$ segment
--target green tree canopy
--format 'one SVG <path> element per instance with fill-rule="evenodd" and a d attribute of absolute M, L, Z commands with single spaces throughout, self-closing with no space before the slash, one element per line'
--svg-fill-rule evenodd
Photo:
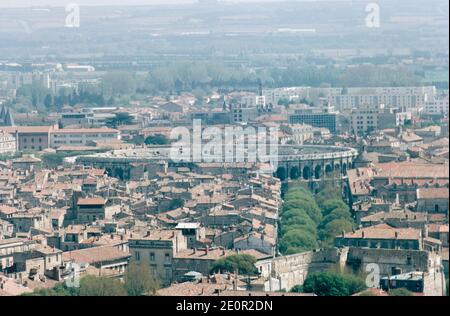
<path fill-rule="evenodd" d="M 253 256 L 245 254 L 236 254 L 238 255 L 233 255 L 217 260 L 214 264 L 211 270 L 212 273 L 223 272 L 234 272 L 236 268 L 239 274 L 248 274 L 253 275 L 258 274 L 258 270 L 255 266 L 256 260 Z"/>
<path fill-rule="evenodd" d="M 302 289 L 304 293 L 313 293 L 319 296 L 349 296 L 367 289 L 363 280 L 355 276 L 346 274 L 340 274 L 336 272 L 318 272 L 320 273 L 311 274 L 306 278 L 304 283 Z"/>
<path fill-rule="evenodd" d="M 139 265 L 134 263 L 129 265 L 124 277 L 124 286 L 129 296 L 141 296 L 145 294 L 151 295 L 155 295 L 160 286 L 159 280 L 155 277 L 154 273 L 150 270 L 149 266 L 145 264 Z"/>
<path fill-rule="evenodd" d="M 116 113 L 115 117 L 107 119 L 106 124 L 108 127 L 113 128 L 117 128 L 118 126 L 125 125 L 129 125 L 133 124 L 134 120 L 134 118 L 128 113 L 126 112 Z"/>
<path fill-rule="evenodd" d="M 145 144 L 148 145 L 165 145 L 170 144 L 170 142 L 165 136 L 160 134 L 155 134 L 157 135 L 152 135 L 147 137 L 145 140 Z"/>
<path fill-rule="evenodd" d="M 389 295 L 392 296 L 413 296 L 413 293 L 405 288 L 400 288 L 396 289 L 393 289 L 389 291 Z"/>
<path fill-rule="evenodd" d="M 102 277 L 86 276 L 80 280 L 80 288 L 79 295 L 82 296 L 127 296 L 127 292 L 122 284 L 119 280 L 107 277 Z"/>

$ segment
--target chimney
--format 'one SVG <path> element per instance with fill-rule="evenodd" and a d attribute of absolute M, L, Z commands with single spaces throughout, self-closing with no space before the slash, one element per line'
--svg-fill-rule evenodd
<path fill-rule="evenodd" d="M 363 240 L 365 237 L 365 233 L 366 232 L 362 231 L 362 236 Z"/>
<path fill-rule="evenodd" d="M 205 248 L 205 255 L 208 255 L 209 249 L 208 244 Z"/>
<path fill-rule="evenodd" d="M 398 239 L 399 235 L 399 234 L 396 230 L 395 235 L 395 239 Z"/>
<path fill-rule="evenodd" d="M 425 224 L 423 228 L 422 234 L 423 238 L 428 238 L 429 234 L 428 230 L 428 226 Z"/>

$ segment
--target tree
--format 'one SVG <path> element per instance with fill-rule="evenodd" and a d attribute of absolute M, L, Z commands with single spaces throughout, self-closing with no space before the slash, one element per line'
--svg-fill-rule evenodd
<path fill-rule="evenodd" d="M 66 158 L 67 156 L 62 153 L 50 153 L 42 155 L 41 160 L 42 158 L 42 162 L 45 168 L 50 168 L 48 169 L 55 168 L 63 164 L 65 156 Z"/>
<path fill-rule="evenodd" d="M 282 237 L 280 241 L 280 251 L 284 254 L 291 254 L 303 252 L 311 250 L 318 248 L 317 237 L 313 235 L 306 230 L 288 230 Z"/>
<path fill-rule="evenodd" d="M 352 275 L 342 274 L 335 272 L 321 272 L 317 273 L 311 274 L 305 279 L 305 281 L 302 288 L 304 293 L 313 293 L 319 296 L 349 296 L 362 291 L 366 289 L 364 281 Z"/>
<path fill-rule="evenodd" d="M 68 287 L 65 283 L 61 283 L 50 289 L 37 289 L 31 293 L 23 294 L 26 296 L 126 296 L 127 294 L 123 284 L 118 280 L 106 277 L 85 276 L 81 278 L 79 287 Z"/>
<path fill-rule="evenodd" d="M 140 265 L 133 263 L 128 266 L 128 269 L 124 277 L 124 286 L 129 296 L 141 296 L 147 294 L 155 295 L 160 286 L 159 282 L 153 273 L 148 266 L 144 264 Z"/>
<path fill-rule="evenodd" d="M 322 203 L 321 204 L 321 209 L 323 216 L 327 216 L 329 214 L 334 210 L 339 208 L 341 209 L 345 209 L 349 210 L 349 208 L 345 202 L 341 199 L 328 199 L 330 200 L 326 200 Z"/>
<path fill-rule="evenodd" d="M 113 71 L 105 74 L 102 81 L 102 86 L 103 90 L 106 94 L 111 96 L 119 94 L 131 94 L 136 92 L 136 79 L 135 74 L 130 72 L 124 71 Z"/>
<path fill-rule="evenodd" d="M 155 134 L 157 135 L 152 135 L 147 137 L 145 140 L 145 144 L 148 145 L 165 145 L 170 144 L 170 142 L 165 136 L 160 134 Z"/>
<path fill-rule="evenodd" d="M 397 289 L 393 289 L 389 291 L 389 295 L 392 296 L 413 296 L 413 293 L 407 289 L 405 288 L 399 288 Z"/>
<path fill-rule="evenodd" d="M 322 246 L 332 246 L 334 241 L 334 238 L 343 232 L 348 232 L 352 231 L 353 227 L 353 223 L 347 220 L 343 219 L 336 219 L 326 224 L 324 228 L 320 232 L 319 234 L 321 242 L 322 242 Z"/>
<path fill-rule="evenodd" d="M 50 109 L 53 103 L 53 99 L 51 95 L 52 94 L 47 94 L 44 100 L 44 104 L 47 109 Z"/>
<path fill-rule="evenodd" d="M 125 125 L 130 125 L 134 122 L 134 118 L 128 113 L 126 112 L 116 113 L 115 117 L 107 119 L 106 124 L 108 127 L 113 128 L 117 128 L 118 126 Z"/>
<path fill-rule="evenodd" d="M 255 265 L 256 260 L 253 256 L 245 254 L 236 254 L 238 255 L 233 255 L 217 260 L 214 264 L 211 270 L 211 273 L 224 272 L 228 272 L 233 273 L 237 269 L 239 274 L 248 275 L 255 275 L 259 273 Z"/>
<path fill-rule="evenodd" d="M 124 287 L 122 283 L 118 280 L 106 277 L 102 277 L 86 276 L 80 280 L 80 290 L 79 295 L 82 296 L 126 296 L 127 292 Z"/>
<path fill-rule="evenodd" d="M 36 289 L 32 292 L 23 294 L 23 296 L 79 296 L 79 288 L 75 287 L 69 287 L 64 283 L 60 283 L 55 286 L 55 287 L 47 289 Z"/>

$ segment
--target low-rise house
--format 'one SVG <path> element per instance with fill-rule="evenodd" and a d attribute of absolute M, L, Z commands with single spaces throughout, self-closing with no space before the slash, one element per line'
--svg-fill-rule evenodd
<path fill-rule="evenodd" d="M 179 252 L 187 249 L 187 241 L 180 230 L 158 230 L 154 231 L 149 231 L 144 237 L 138 238 L 129 238 L 129 246 L 131 257 L 131 262 L 138 264 L 142 264 L 149 265 L 151 269 L 164 285 L 167 285 L 173 282 L 174 278 L 172 269 L 174 256 Z"/>
<path fill-rule="evenodd" d="M 264 235 L 266 234 L 255 232 L 251 232 L 243 236 L 235 239 L 233 243 L 233 249 L 246 250 L 254 249 L 269 255 L 274 254 L 276 246 L 276 240 L 272 237 Z"/>
<path fill-rule="evenodd" d="M 235 251 L 222 249 L 218 248 L 210 249 L 207 247 L 203 249 L 187 249 L 178 252 L 174 255 L 172 269 L 173 267 L 173 275 L 174 281 L 181 281 L 184 275 L 190 271 L 194 271 L 203 274 L 201 275 L 208 276 L 211 272 L 211 270 L 215 262 L 220 259 L 237 253 Z"/>
<path fill-rule="evenodd" d="M 338 247 L 350 247 L 384 249 L 399 249 L 428 250 L 439 253 L 442 245 L 439 240 L 430 237 L 420 229 L 412 228 L 394 228 L 386 224 L 381 224 L 375 226 L 364 228 L 348 233 L 343 233 L 335 238 L 335 245 Z"/>
<path fill-rule="evenodd" d="M 106 200 L 97 196 L 96 198 L 82 198 L 78 200 L 77 205 L 77 214 L 76 218 L 78 223 L 90 223 L 94 222 L 98 220 L 102 220 L 106 218 Z"/>
<path fill-rule="evenodd" d="M 106 269 L 114 271 L 119 274 L 125 273 L 130 257 L 129 252 L 120 250 L 115 247 L 111 246 L 101 246 L 99 247 L 95 247 L 71 251 L 65 252 L 63 254 L 63 263 L 75 263 L 79 265 L 83 265 L 88 264 L 93 266 L 101 270 Z"/>
<path fill-rule="evenodd" d="M 62 263 L 62 251 L 58 249 L 52 247 L 44 246 L 40 246 L 30 251 L 14 253 L 14 273 L 22 273 L 26 275 L 32 279 L 41 278 L 45 276 L 50 276 L 51 278 L 54 274 L 54 268 L 58 269 Z"/>
<path fill-rule="evenodd" d="M 14 232 L 14 224 L 13 226 L 10 222 L 0 219 L 0 240 L 12 237 Z"/>
<path fill-rule="evenodd" d="M 448 214 L 449 210 L 449 187 L 433 187 L 431 188 L 421 188 L 417 189 L 417 211 L 422 212 L 437 213 L 441 213 Z"/>

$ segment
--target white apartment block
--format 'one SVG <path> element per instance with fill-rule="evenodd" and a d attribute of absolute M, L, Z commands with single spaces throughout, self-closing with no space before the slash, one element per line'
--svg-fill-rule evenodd
<path fill-rule="evenodd" d="M 436 99 L 426 103 L 424 107 L 424 111 L 422 111 L 426 114 L 437 115 L 445 116 L 448 117 L 449 111 L 449 97 L 447 94 L 447 96 L 436 98 Z"/>
<path fill-rule="evenodd" d="M 51 81 L 49 73 L 37 72 L 26 72 L 28 73 L 16 72 L 18 73 L 13 73 L 10 75 L 9 82 L 11 86 L 10 87 L 14 89 L 17 89 L 25 85 L 30 85 L 34 82 L 38 82 L 45 88 L 50 89 L 51 87 Z"/>
<path fill-rule="evenodd" d="M 422 107 L 428 102 L 434 100 L 436 93 L 436 88 L 433 86 L 425 86 L 421 87 L 361 87 L 339 88 L 323 88 L 301 87 L 294 87 L 271 89 L 263 91 L 267 103 L 277 105 L 280 100 L 284 99 L 298 102 L 302 99 L 307 99 L 316 102 L 321 98 L 325 98 L 340 111 L 353 109 L 366 104 L 385 104 L 386 106 L 399 108 L 405 111 Z M 249 106 L 254 106 L 257 101 L 255 95 L 250 95 L 243 98 L 241 102 Z"/>
<path fill-rule="evenodd" d="M 425 86 L 423 87 L 396 87 L 374 88 L 350 88 L 346 89 L 345 93 L 337 94 L 329 94 L 328 98 L 330 103 L 331 103 L 341 110 L 350 110 L 354 108 L 357 108 L 365 104 L 384 104 L 389 107 L 393 107 L 398 108 L 404 111 L 408 111 L 421 108 L 428 102 L 435 99 L 436 91 L 435 86 Z"/>
<path fill-rule="evenodd" d="M 105 142 L 110 141 L 116 141 L 120 139 L 120 134 L 118 130 L 111 129 L 107 128 L 82 128 L 78 129 L 61 129 L 51 132 L 50 137 L 50 144 L 52 148 L 58 148 L 62 146 L 88 146 L 92 144 L 92 142 L 99 141 Z"/>
<path fill-rule="evenodd" d="M 352 110 L 350 123 L 352 132 L 359 135 L 365 134 L 378 128 L 378 116 L 381 108 L 377 105 L 373 105 L 371 106 L 365 106 L 360 108 L 356 108 Z"/>
<path fill-rule="evenodd" d="M 16 139 L 10 134 L 4 132 L 0 130 L 0 154 L 2 154 L 15 153 L 17 149 L 16 143 Z"/>

